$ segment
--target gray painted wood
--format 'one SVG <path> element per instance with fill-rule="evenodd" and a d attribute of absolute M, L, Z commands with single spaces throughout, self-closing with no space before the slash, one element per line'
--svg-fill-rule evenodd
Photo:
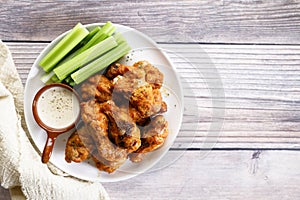
<path fill-rule="evenodd" d="M 150 171 L 125 181 L 103 184 L 112 200 L 150 199 L 161 200 L 179 200 L 183 199 L 202 200 L 218 200 L 222 199 L 239 200 L 243 199 L 252 200 L 262 199 L 267 200 L 292 200 L 297 199 L 300 195 L 299 187 L 300 181 L 299 174 L 300 160 L 298 151 L 198 151 L 172 151 L 170 157 L 164 159 L 157 165 L 162 168 L 154 167 L 159 170 L 150 169 Z M 0 189 L 0 200 L 8 200 L 7 191 Z M 180 156 L 175 162 L 169 162 L 168 158 L 177 157 Z"/>
<path fill-rule="evenodd" d="M 11 1 L 7 1 L 1 0 L 0 15 L 0 38 L 4 40 L 51 41 L 59 34 L 71 28 L 78 22 L 86 23 L 104 22 L 111 20 L 112 22 L 130 26 L 139 30 L 148 35 L 158 42 L 192 42 L 215 43 L 260 43 L 283 44 L 299 44 L 300 26 L 298 26 L 300 19 L 300 1 L 280 0 L 203 0 L 199 1 L 193 0 L 178 1 L 170 0 L 163 1 L 159 0 L 124 1 L 120 0 L 112 1 L 98 1 L 94 0 L 82 1 L 71 1 L 67 0 L 59 1 L 39 1 L 35 0 Z"/>
<path fill-rule="evenodd" d="M 299 188 L 300 180 L 299 171 L 300 163 L 299 152 L 289 151 L 210 151 L 205 158 L 197 151 L 188 151 L 178 160 L 173 164 L 158 171 L 150 172 L 140 175 L 130 180 L 114 183 L 107 183 L 103 184 L 109 193 L 112 200 L 142 199 L 151 200 L 149 199 L 178 200 L 184 199 L 203 200 L 218 200 L 222 199 L 239 200 L 243 199 L 252 200 L 279 200 L 290 200 L 299 199 L 300 193 Z M 175 154 L 180 152 L 171 152 Z"/>

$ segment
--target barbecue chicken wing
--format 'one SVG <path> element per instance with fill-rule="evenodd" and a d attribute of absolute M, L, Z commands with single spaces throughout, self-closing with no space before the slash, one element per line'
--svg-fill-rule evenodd
<path fill-rule="evenodd" d="M 161 88 L 163 81 L 164 76 L 163 75 L 158 69 L 147 61 L 139 61 L 135 63 L 134 62 L 133 66 L 128 66 L 117 63 L 112 64 L 108 69 L 106 73 L 106 75 L 109 79 L 113 79 L 118 76 L 120 75 L 128 77 L 132 79 L 134 78 L 137 79 L 142 79 L 150 84 L 154 89 L 158 89 Z"/>
<path fill-rule="evenodd" d="M 85 101 L 96 98 L 98 101 L 103 102 L 104 102 L 111 99 L 113 87 L 112 82 L 103 75 L 98 75 L 98 74 L 91 77 L 81 85 L 81 90 L 82 100 Z"/>
<path fill-rule="evenodd" d="M 130 160 L 134 162 L 139 162 L 143 159 L 143 154 L 150 152 L 157 149 L 163 145 L 167 136 L 168 136 L 168 123 L 162 115 L 157 115 L 159 116 L 154 117 L 148 126 L 145 127 L 142 132 L 142 136 L 141 140 L 142 142 L 141 146 L 138 150 L 133 153 L 128 156 L 130 156 Z"/>
<path fill-rule="evenodd" d="M 140 136 L 140 130 L 128 114 L 118 107 L 117 107 L 113 101 L 108 101 L 102 104 L 101 105 L 101 109 L 108 117 L 110 121 L 110 135 L 115 144 L 126 149 L 131 152 L 136 150 L 140 147 L 141 143 Z"/>
<path fill-rule="evenodd" d="M 129 105 L 124 104 L 120 106 L 120 109 L 122 109 L 122 111 L 128 113 L 128 114 L 135 123 L 139 126 L 144 126 L 148 124 L 149 121 L 150 123 L 150 117 L 144 118 L 142 116 L 140 112 L 130 104 Z"/>
<path fill-rule="evenodd" d="M 93 139 L 95 146 L 96 152 L 94 149 L 92 156 L 100 162 L 107 166 L 115 169 L 119 167 L 123 163 L 124 163 L 127 158 L 128 153 L 127 150 L 116 145 L 110 141 L 108 133 L 108 122 L 109 124 L 108 118 L 105 114 L 101 112 L 101 104 L 95 100 L 90 101 L 81 103 L 82 113 L 82 120 L 84 121 L 85 125 L 88 129 L 90 134 Z"/>
<path fill-rule="evenodd" d="M 154 89 L 158 89 L 161 88 L 163 81 L 164 76 L 163 75 L 159 70 L 147 61 L 141 61 L 134 63 L 133 67 L 138 68 L 142 68 L 145 72 L 145 81 L 149 83 Z"/>
<path fill-rule="evenodd" d="M 106 77 L 110 79 L 114 79 L 116 77 L 120 75 L 123 75 L 127 72 L 134 69 L 133 68 L 132 66 L 128 66 L 118 63 L 113 63 L 108 69 L 105 74 Z"/>
<path fill-rule="evenodd" d="M 131 105 L 136 108 L 142 118 L 146 118 L 154 115 L 160 112 L 163 104 L 161 94 L 159 88 L 162 86 L 163 76 L 159 70 L 146 61 L 141 61 L 134 64 L 134 67 L 127 66 L 119 64 L 113 64 L 106 73 L 113 79 L 113 98 L 117 103 L 119 105 L 126 104 L 126 99 L 128 99 Z"/>
<path fill-rule="evenodd" d="M 135 89 L 130 98 L 130 103 L 140 114 L 142 118 L 146 118 L 162 112 L 166 111 L 166 104 L 167 103 L 163 102 L 161 94 L 159 89 L 153 89 L 149 84 Z"/>
<path fill-rule="evenodd" d="M 79 135 L 85 136 L 86 131 L 84 127 L 82 127 L 71 135 L 68 139 L 66 146 L 65 153 L 65 159 L 69 164 L 71 161 L 76 162 L 81 162 L 87 159 L 89 155 L 89 151 L 84 142 L 83 143 L 80 137 L 82 137 Z M 86 144 L 89 145 L 91 144 L 91 140 L 87 137 L 86 138 Z"/>

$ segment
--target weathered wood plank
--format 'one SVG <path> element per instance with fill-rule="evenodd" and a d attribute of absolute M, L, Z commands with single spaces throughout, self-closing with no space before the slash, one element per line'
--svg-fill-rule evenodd
<path fill-rule="evenodd" d="M 165 1 L 155 0 L 148 1 L 144 0 L 140 1 L 98 1 L 94 0 L 82 1 L 71 1 L 67 0 L 59 1 L 41 1 L 33 0 L 13 1 L 7 1 L 1 0 L 0 15 L 0 38 L 3 40 L 49 41 L 55 38 L 59 34 L 73 27 L 77 22 L 81 22 L 85 24 L 90 23 L 111 21 L 117 23 L 133 27 L 143 32 L 159 42 L 191 42 L 214 43 L 260 43 L 283 44 L 300 44 L 300 37 L 299 39 L 300 28 L 298 25 L 300 21 L 300 1 L 277 0 L 275 1 L 263 0 L 243 0 L 239 1 L 235 0 L 206 0 L 198 1 L 194 0 L 178 1 L 169 0 Z"/>
<path fill-rule="evenodd" d="M 145 173 L 129 180 L 115 183 L 105 183 L 104 186 L 107 190 L 112 200 L 117 199 L 158 199 L 162 200 L 175 199 L 216 200 L 225 199 L 238 200 L 242 199 L 253 200 L 261 199 L 268 200 L 280 199 L 285 200 L 298 199 L 300 195 L 299 187 L 300 181 L 300 175 L 299 171 L 300 163 L 299 152 L 295 151 L 214 151 L 208 152 L 186 151 L 180 159 L 168 166 L 159 170 Z M 166 161 L 164 159 L 160 166 L 165 166 Z M 179 154 L 183 152 L 170 152 L 174 154 Z"/>
<path fill-rule="evenodd" d="M 103 184 L 112 200 L 116 199 L 147 199 L 167 200 L 172 199 L 176 200 L 187 199 L 204 200 L 208 199 L 213 200 L 225 199 L 238 200 L 243 199 L 252 200 L 262 199 L 267 200 L 280 199 L 284 200 L 297 199 L 300 195 L 299 187 L 300 181 L 300 175 L 299 170 L 300 164 L 299 151 L 185 151 L 171 151 L 163 160 L 147 172 L 131 179 L 119 182 Z M 0 188 L 0 200 L 10 200 L 8 191 Z"/>
<path fill-rule="evenodd" d="M 300 148 L 299 106 L 300 98 L 299 92 L 300 88 L 300 46 L 268 45 L 218 45 L 174 44 L 160 44 L 161 48 L 166 50 L 183 81 L 190 83 L 182 85 L 186 92 L 193 91 L 195 95 L 187 93 L 185 97 L 186 109 L 180 133 L 173 147 L 178 148 L 202 148 L 203 144 L 218 142 L 213 147 L 218 148 Z M 27 75 L 34 60 L 47 43 L 20 43 L 8 42 L 23 83 L 25 83 Z M 213 112 L 225 109 L 225 116 L 213 120 L 225 119 L 221 133 L 217 136 L 208 132 L 211 127 Z M 219 81 L 211 67 L 216 68 L 223 84 L 216 87 L 213 83 Z M 213 96 L 212 91 L 217 92 L 223 90 L 225 94 L 225 99 Z M 200 75 L 195 74 L 195 68 L 199 71 Z"/>

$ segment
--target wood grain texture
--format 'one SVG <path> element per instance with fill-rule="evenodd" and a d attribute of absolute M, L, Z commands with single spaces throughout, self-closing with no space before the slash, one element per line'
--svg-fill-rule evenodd
<path fill-rule="evenodd" d="M 185 109 L 183 123 L 178 137 L 173 147 L 174 149 L 199 148 L 275 148 L 300 149 L 299 103 L 300 99 L 300 46 L 276 45 L 215 45 L 169 44 L 159 44 L 161 48 L 167 52 L 182 80 L 185 93 Z M 21 43 L 7 42 L 12 54 L 23 83 L 25 82 L 31 66 L 38 54 L 48 43 Z M 224 119 L 222 130 L 219 134 L 214 132 L 213 122 L 220 122 Z M 214 112 L 224 111 L 225 115 L 220 118 L 213 116 Z M 225 98 L 214 95 L 217 91 L 224 91 Z M 222 85 L 214 84 L 221 81 Z"/>
<path fill-rule="evenodd" d="M 243 199 L 252 200 L 278 200 L 292 200 L 297 199 L 300 195 L 299 187 L 300 181 L 300 175 L 299 170 L 300 164 L 299 151 L 184 151 L 171 151 L 169 157 L 164 157 L 161 162 L 154 167 L 156 170 L 151 169 L 147 172 L 125 181 L 103 184 L 112 200 L 120 200 L 143 199 L 148 200 L 152 199 L 159 200 L 180 200 L 184 199 L 195 200 L 218 200 L 222 199 L 239 200 Z M 8 191 L 0 188 L 0 200 L 9 200 Z M 175 157 L 179 159 L 176 160 L 168 160 Z"/>
<path fill-rule="evenodd" d="M 299 152 L 291 151 L 210 151 L 205 158 L 197 151 L 187 151 L 181 158 L 171 165 L 160 170 L 146 173 L 138 176 L 129 180 L 115 183 L 107 183 L 103 184 L 110 196 L 112 200 L 143 199 L 148 200 L 153 199 L 166 200 L 170 199 L 175 200 L 187 199 L 196 200 L 218 200 L 222 199 L 239 200 L 243 199 L 252 200 L 264 199 L 265 200 L 291 200 L 298 199 L 300 195 L 299 187 L 300 181 L 300 175 L 299 171 L 300 163 Z M 175 154 L 179 152 L 171 152 Z"/>
<path fill-rule="evenodd" d="M 67 0 L 57 1 L 41 1 L 33 0 L 12 1 L 0 0 L 1 5 L 0 10 L 0 39 L 5 40 L 50 41 L 59 34 L 73 27 L 77 22 L 81 22 L 85 24 L 99 22 L 105 22 L 109 20 L 113 22 L 133 27 L 145 33 L 158 42 L 190 42 L 213 43 L 259 43 L 282 44 L 299 44 L 300 26 L 298 26 L 300 19 L 300 2 L 297 0 L 203 0 L 199 1 L 193 0 L 178 1 L 168 0 L 164 1 L 158 0 L 124 1 L 120 0 L 112 1 L 100 1 L 96 0 L 78 1 Z"/>

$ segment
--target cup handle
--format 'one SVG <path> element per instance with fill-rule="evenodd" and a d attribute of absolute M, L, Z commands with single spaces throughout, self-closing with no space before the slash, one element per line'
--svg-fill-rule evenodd
<path fill-rule="evenodd" d="M 51 156 L 54 145 L 55 142 L 57 137 L 59 134 L 60 133 L 48 132 L 47 133 L 47 140 L 43 151 L 42 158 L 42 163 L 47 163 L 49 160 Z"/>

